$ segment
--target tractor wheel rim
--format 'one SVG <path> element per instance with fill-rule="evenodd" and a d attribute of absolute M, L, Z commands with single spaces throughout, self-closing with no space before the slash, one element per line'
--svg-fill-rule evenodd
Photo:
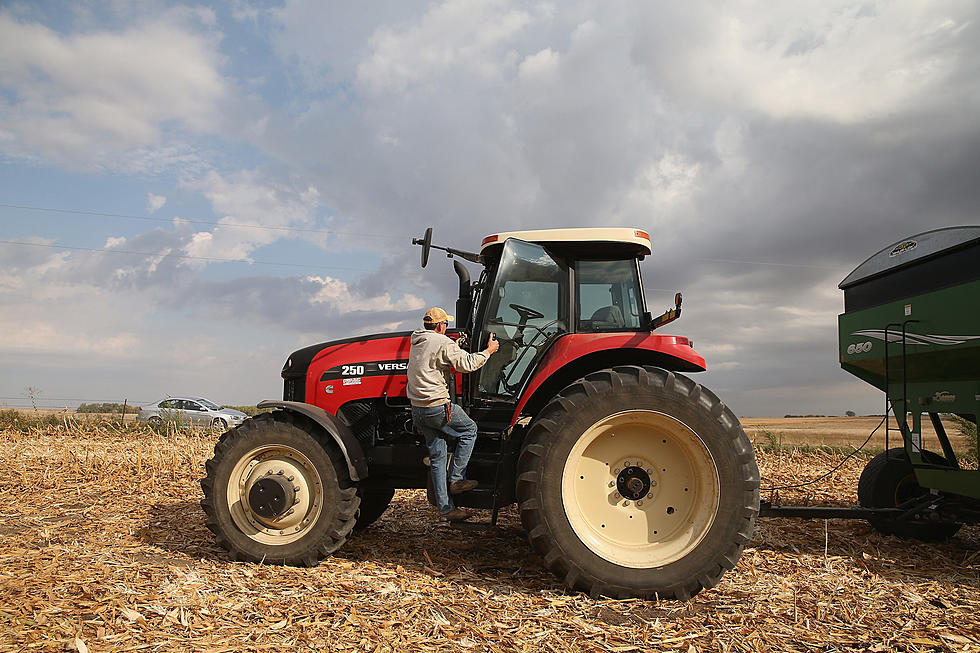
<path fill-rule="evenodd" d="M 585 431 L 569 452 L 562 473 L 562 498 L 565 514 L 574 533 L 596 555 L 615 564 L 631 568 L 659 567 L 681 559 L 696 547 L 709 531 L 717 513 L 720 499 L 720 483 L 716 464 L 706 445 L 690 427 L 673 417 L 656 411 L 634 410 L 615 414 L 598 421 Z"/>
<path fill-rule="evenodd" d="M 253 449 L 241 457 L 233 469 L 227 487 L 227 499 L 229 511 L 236 526 L 248 537 L 260 543 L 272 545 L 286 545 L 301 538 L 315 525 L 323 507 L 323 493 L 322 480 L 312 461 L 299 450 L 283 445 L 269 445 Z M 280 514 L 269 517 L 260 516 L 257 508 L 250 505 L 249 498 L 258 481 L 271 476 L 278 477 L 279 481 L 289 483 L 293 491 L 291 505 L 285 507 Z"/>

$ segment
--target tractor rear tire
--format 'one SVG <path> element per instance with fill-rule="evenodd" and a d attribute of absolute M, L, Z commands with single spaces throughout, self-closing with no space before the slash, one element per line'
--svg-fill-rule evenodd
<path fill-rule="evenodd" d="M 206 525 L 215 534 L 218 544 L 229 551 L 235 559 L 278 564 L 313 566 L 343 545 L 355 523 L 360 500 L 342 455 L 331 440 L 304 418 L 281 411 L 262 414 L 223 434 L 215 446 L 214 455 L 206 464 L 207 476 L 200 481 L 204 495 L 201 504 L 207 516 Z M 265 498 L 272 494 L 278 503 Z"/>
<path fill-rule="evenodd" d="M 866 508 L 894 508 L 912 499 L 925 495 L 929 492 L 917 483 L 912 465 L 903 447 L 890 449 L 872 458 L 862 472 L 858 486 L 859 505 Z M 950 538 L 961 528 L 962 524 L 939 523 L 923 521 L 902 521 L 880 517 L 867 520 L 873 527 L 883 534 L 929 542 L 941 541 Z M 945 458 L 931 451 L 922 451 L 923 461 L 934 464 L 946 464 Z"/>
<path fill-rule="evenodd" d="M 759 507 L 759 474 L 752 447 L 736 417 L 714 394 L 683 375 L 650 366 L 624 366 L 595 372 L 567 387 L 546 405 L 531 425 L 518 462 L 517 494 L 521 518 L 533 547 L 542 555 L 545 565 L 569 587 L 595 596 L 688 599 L 702 589 L 713 587 L 725 571 L 733 568 L 751 537 Z"/>
<path fill-rule="evenodd" d="M 380 518 L 387 509 L 394 495 L 395 490 L 390 488 L 371 488 L 362 490 L 359 513 L 354 528 L 356 530 L 360 530 L 370 525 Z"/>

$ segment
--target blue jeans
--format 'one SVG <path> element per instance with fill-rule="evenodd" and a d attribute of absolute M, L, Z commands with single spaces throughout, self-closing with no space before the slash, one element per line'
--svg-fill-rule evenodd
<path fill-rule="evenodd" d="M 429 452 L 430 472 L 433 484 L 436 506 L 442 515 L 455 508 L 448 490 L 448 483 L 464 480 L 465 471 L 474 447 L 477 434 L 477 425 L 464 411 L 460 406 L 452 403 L 452 416 L 450 421 L 446 422 L 444 406 L 426 407 L 411 406 L 412 416 L 414 422 L 425 438 Z M 455 438 L 457 442 L 447 480 L 447 438 Z"/>

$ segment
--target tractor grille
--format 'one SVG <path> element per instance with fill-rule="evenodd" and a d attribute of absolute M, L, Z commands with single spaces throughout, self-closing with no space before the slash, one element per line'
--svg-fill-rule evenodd
<path fill-rule="evenodd" d="M 374 446 L 379 424 L 379 416 L 373 405 L 367 401 L 355 401 L 344 405 L 337 414 L 345 424 L 350 427 L 358 441 L 365 447 L 370 447 Z"/>
<path fill-rule="evenodd" d="M 305 401 L 305 378 L 301 377 L 297 378 L 285 378 L 284 383 L 283 400 L 301 402 Z"/>

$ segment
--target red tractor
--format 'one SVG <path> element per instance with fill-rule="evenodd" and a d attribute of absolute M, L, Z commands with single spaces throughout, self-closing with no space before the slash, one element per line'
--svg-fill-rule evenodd
<path fill-rule="evenodd" d="M 467 475 L 480 486 L 454 498 L 458 506 L 491 510 L 490 524 L 495 524 L 498 509 L 516 503 L 531 543 L 547 565 L 567 586 L 596 596 L 686 598 L 715 585 L 725 571 L 734 567 L 751 535 L 759 506 L 759 475 L 752 448 L 735 415 L 711 392 L 683 374 L 703 371 L 706 365 L 687 338 L 654 332 L 680 315 L 681 295 L 675 296 L 675 307 L 654 318 L 646 309 L 638 262 L 652 251 L 648 233 L 630 228 L 582 228 L 498 233 L 484 239 L 479 254 L 432 245 L 430 228 L 420 240 L 423 268 L 432 248 L 483 266 L 475 284 L 463 264 L 453 260 L 459 283 L 456 337 L 463 348 L 483 348 L 493 332 L 501 349 L 477 373 L 456 376 L 456 399 L 480 427 Z M 272 409 L 223 434 L 202 482 L 207 523 L 221 545 L 239 559 L 313 566 L 342 546 L 353 530 L 369 525 L 384 512 L 397 488 L 427 488 L 429 477 L 424 439 L 413 430 L 406 390 L 409 331 L 356 337 L 313 345 L 291 353 L 283 368 L 284 400 L 258 404 Z"/>

